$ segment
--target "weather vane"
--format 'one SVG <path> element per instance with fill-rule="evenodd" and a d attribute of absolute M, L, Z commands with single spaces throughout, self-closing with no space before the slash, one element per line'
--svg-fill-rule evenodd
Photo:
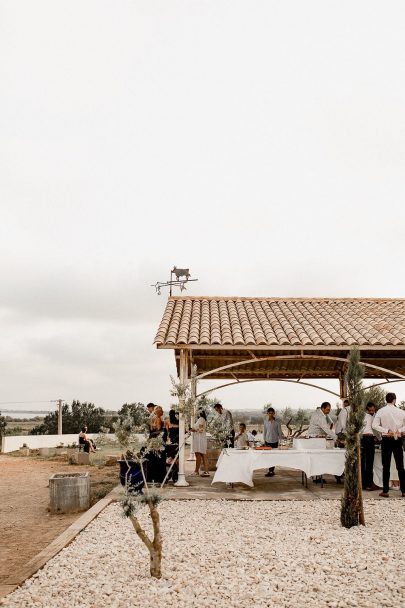
<path fill-rule="evenodd" d="M 172 296 L 172 287 L 179 287 L 181 292 L 187 289 L 186 288 L 185 284 L 192 281 L 196 281 L 199 279 L 192 279 L 188 268 L 177 268 L 175 265 L 171 272 L 169 281 L 165 282 L 158 282 L 150 286 L 155 287 L 157 295 L 161 295 L 161 287 L 170 287 L 170 296 Z"/>

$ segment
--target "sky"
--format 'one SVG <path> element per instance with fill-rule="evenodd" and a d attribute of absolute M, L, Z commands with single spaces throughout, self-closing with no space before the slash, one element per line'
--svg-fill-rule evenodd
<path fill-rule="evenodd" d="M 188 267 L 198 282 L 188 285 L 188 295 L 404 297 L 405 213 L 405 86 L 404 3 L 248 0 L 42 1 L 0 0 L 0 401 L 77 399 L 117 410 L 126 400 L 170 404 L 170 374 L 175 372 L 173 352 L 156 350 L 153 341 L 168 295 L 157 296 L 151 284 L 166 280 L 173 265 Z M 230 388 L 216 394 L 228 408 L 259 407 L 270 401 L 274 406 L 313 407 L 327 394 L 308 388 L 265 382 Z M 324 386 L 337 390 L 337 382 L 323 382 Z"/>

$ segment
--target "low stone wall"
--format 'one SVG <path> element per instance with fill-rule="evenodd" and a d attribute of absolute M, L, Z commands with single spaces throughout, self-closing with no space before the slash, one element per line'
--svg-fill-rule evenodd
<path fill-rule="evenodd" d="M 25 443 L 30 449 L 43 448 L 53 448 L 58 446 L 62 441 L 65 447 L 70 444 L 78 443 L 78 438 L 79 432 L 75 434 L 53 435 L 29 435 L 7 436 L 3 437 L 2 440 L 1 451 L 4 453 L 15 451 L 19 449 Z M 97 434 L 88 433 L 88 437 L 96 440 Z M 107 437 L 115 441 L 115 434 L 108 434 Z"/>

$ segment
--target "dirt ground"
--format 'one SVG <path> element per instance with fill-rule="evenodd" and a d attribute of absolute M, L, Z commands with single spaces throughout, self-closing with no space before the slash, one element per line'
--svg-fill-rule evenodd
<path fill-rule="evenodd" d="M 21 567 L 50 543 L 81 515 L 51 515 L 48 511 L 49 499 L 48 478 L 56 473 L 89 471 L 91 479 L 91 498 L 92 504 L 104 496 L 119 483 L 118 474 L 118 466 L 106 467 L 69 465 L 65 459 L 50 459 L 42 460 L 35 458 L 0 455 L 0 585 L 16 569 Z"/>

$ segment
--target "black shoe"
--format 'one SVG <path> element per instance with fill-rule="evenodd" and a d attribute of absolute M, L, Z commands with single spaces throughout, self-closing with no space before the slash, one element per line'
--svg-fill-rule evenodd
<path fill-rule="evenodd" d="M 271 477 L 275 475 L 275 472 L 273 471 L 271 472 L 269 472 L 265 474 L 265 477 Z"/>

